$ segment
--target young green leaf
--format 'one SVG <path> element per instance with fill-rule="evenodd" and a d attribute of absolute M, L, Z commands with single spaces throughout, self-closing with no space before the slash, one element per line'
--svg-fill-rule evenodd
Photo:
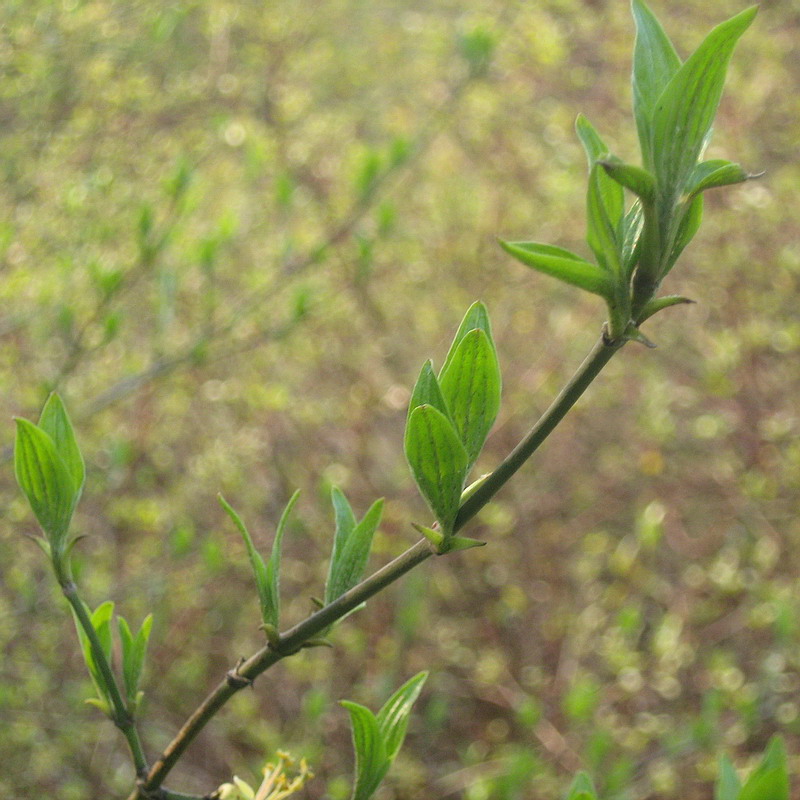
<path fill-rule="evenodd" d="M 656 102 L 671 79 L 681 66 L 681 62 L 669 38 L 652 12 L 642 0 L 632 0 L 632 10 L 637 30 L 634 51 L 632 78 L 634 112 L 644 164 L 649 170 L 653 167 L 651 147 L 651 122 Z"/>
<path fill-rule="evenodd" d="M 622 259 L 626 285 L 629 281 L 633 270 L 637 262 L 641 235 L 643 230 L 644 214 L 641 202 L 637 199 L 623 218 L 622 229 Z"/>
<path fill-rule="evenodd" d="M 741 782 L 732 763 L 728 757 L 723 755 L 720 760 L 719 770 L 714 793 L 714 800 L 738 800 L 741 789 Z"/>
<path fill-rule="evenodd" d="M 369 800 L 378 787 L 403 743 L 411 710 L 428 676 L 428 672 L 422 672 L 410 679 L 391 696 L 376 716 L 364 706 L 348 701 L 341 701 L 341 705 L 347 709 L 350 715 L 353 742 L 356 758 L 356 780 L 351 800 Z"/>
<path fill-rule="evenodd" d="M 607 175 L 602 165 L 598 162 L 593 165 L 590 173 L 587 194 L 587 241 L 601 268 L 615 276 L 620 276 L 622 271 L 621 246 L 620 232 L 624 213 L 622 186 Z"/>
<path fill-rule="evenodd" d="M 369 557 L 373 536 L 380 523 L 383 507 L 383 499 L 378 499 L 370 508 L 360 522 L 353 527 L 332 557 L 328 583 L 325 589 L 325 603 L 327 604 L 335 600 L 358 583 L 364 572 Z"/>
<path fill-rule="evenodd" d="M 682 296 L 668 295 L 650 300 L 644 307 L 636 323 L 640 324 L 665 308 L 680 304 L 690 304 L 694 302 L 690 299 Z"/>
<path fill-rule="evenodd" d="M 404 740 L 411 710 L 420 693 L 429 673 L 425 671 L 419 673 L 408 681 L 393 694 L 377 714 L 377 722 L 385 748 L 386 756 L 392 762 L 400 749 Z"/>
<path fill-rule="evenodd" d="M 250 534 L 242 519 L 220 493 L 217 500 L 229 516 L 239 531 L 244 541 L 253 573 L 255 578 L 262 618 L 265 623 L 277 627 L 278 623 L 277 613 L 278 609 L 274 608 L 270 583 L 267 572 L 267 567 L 262 556 L 255 547 Z"/>
<path fill-rule="evenodd" d="M 587 242 L 594 253 L 600 266 L 614 275 L 619 275 L 621 268 L 621 249 L 620 234 L 624 212 L 624 192 L 618 182 L 610 178 L 597 164 L 610 159 L 609 150 L 598 133 L 585 116 L 579 115 L 576 121 L 576 132 L 585 149 L 590 173 L 587 194 Z"/>
<path fill-rule="evenodd" d="M 661 196 L 667 200 L 676 198 L 684 189 L 688 178 L 695 166 L 707 141 L 722 93 L 728 64 L 737 41 L 752 22 L 757 12 L 757 7 L 753 6 L 716 27 L 672 77 L 655 104 L 652 125 L 653 162 Z"/>
<path fill-rule="evenodd" d="M 152 624 L 152 615 L 148 615 L 144 620 L 140 629 L 134 637 L 126 620 L 120 615 L 117 619 L 122 649 L 122 658 L 123 678 L 129 710 L 135 710 L 139 696 L 139 685 Z"/>
<path fill-rule="evenodd" d="M 744 182 L 751 177 L 739 164 L 720 159 L 702 162 L 695 167 L 689 178 L 685 192 L 689 198 L 709 189 L 731 185 Z"/>
<path fill-rule="evenodd" d="M 575 777 L 566 794 L 565 800 L 597 800 L 597 796 L 591 779 L 587 773 L 583 772 L 579 772 Z"/>
<path fill-rule="evenodd" d="M 508 242 L 500 240 L 500 244 L 503 249 L 523 264 L 604 298 L 613 296 L 613 283 L 611 277 L 599 267 L 560 247 L 532 242 Z"/>
<path fill-rule="evenodd" d="M 102 672 L 97 664 L 90 640 L 78 618 L 73 612 L 74 619 L 85 662 L 98 696 L 86 701 L 97 707 L 107 715 L 111 717 L 113 708 Z M 113 617 L 114 603 L 110 601 L 105 601 L 93 613 L 86 607 L 87 613 L 98 638 L 101 649 L 106 659 L 110 664 L 113 644 L 110 622 Z"/>
<path fill-rule="evenodd" d="M 460 502 L 460 498 L 469 466 L 469 457 L 453 425 L 441 412 L 428 404 L 415 409 L 408 419 L 405 435 L 405 454 L 416 483 L 437 519 L 446 537 L 451 533 Z"/>
<path fill-rule="evenodd" d="M 701 194 L 697 194 L 687 205 L 682 208 L 676 209 L 675 213 L 679 221 L 675 237 L 665 269 L 664 274 L 668 273 L 686 247 L 696 235 L 702 221 L 704 202 Z"/>
<path fill-rule="evenodd" d="M 273 611 L 270 619 L 264 618 L 264 623 L 273 625 L 277 630 L 280 622 L 280 570 L 282 550 L 282 541 L 287 524 L 292 511 L 299 497 L 300 491 L 299 489 L 293 493 L 283 511 L 277 527 L 270 558 L 266 566 L 266 577 L 270 600 L 270 606 Z"/>
<path fill-rule="evenodd" d="M 408 417 L 414 409 L 422 405 L 429 405 L 437 409 L 445 416 L 450 418 L 450 414 L 438 380 L 433 370 L 432 363 L 429 359 L 423 366 L 414 387 L 409 404 Z"/>
<path fill-rule="evenodd" d="M 333 487 L 331 491 L 331 498 L 334 509 L 335 519 L 335 532 L 332 559 L 332 563 L 336 561 L 338 553 L 342 548 L 357 522 L 351 507 L 344 494 L 337 487 Z"/>
<path fill-rule="evenodd" d="M 349 712 L 351 722 L 352 738 L 355 754 L 355 768 L 356 778 L 351 800 L 369 800 L 378 788 L 390 765 L 377 720 L 374 714 L 364 706 L 350 701 L 341 701 L 341 705 Z"/>
<path fill-rule="evenodd" d="M 486 306 L 481 301 L 476 301 L 469 308 L 463 318 L 452 342 L 440 373 L 440 377 L 447 370 L 454 355 L 463 338 L 471 331 L 477 329 L 483 330 L 491 343 L 493 341 L 489 316 Z M 426 400 L 425 402 L 438 408 L 435 403 Z M 440 410 L 447 415 L 445 411 Z"/>
<path fill-rule="evenodd" d="M 738 800 L 789 800 L 790 794 L 786 749 L 782 737 L 776 736 L 770 741 L 762 761 L 746 781 L 739 795 Z"/>
<path fill-rule="evenodd" d="M 14 453 L 16 478 L 26 496 L 39 523 L 48 538 L 52 551 L 61 552 L 66 544 L 66 536 L 77 499 L 77 490 L 69 469 L 57 451 L 53 440 L 45 431 L 26 420 L 18 418 Z"/>
<path fill-rule="evenodd" d="M 71 422 L 61 399 L 57 393 L 52 393 L 45 404 L 37 426 L 50 436 L 58 453 L 66 466 L 70 474 L 77 493 L 75 503 L 79 499 L 85 480 L 85 468 L 82 456 L 76 440 Z"/>
<path fill-rule="evenodd" d="M 656 186 L 654 177 L 648 172 L 640 167 L 628 164 L 618 160 L 609 159 L 598 162 L 612 179 L 635 194 L 645 203 L 652 203 L 655 198 Z"/>
<path fill-rule="evenodd" d="M 579 114 L 576 119 L 575 126 L 575 130 L 587 156 L 588 168 L 590 172 L 594 164 L 610 155 L 609 150 L 597 131 L 585 115 Z"/>
<path fill-rule="evenodd" d="M 495 348 L 484 330 L 477 328 L 464 335 L 446 369 L 440 375 L 441 392 L 450 411 L 450 417 L 469 457 L 468 466 L 472 465 L 478 457 L 499 410 L 501 393 L 501 376 Z"/>

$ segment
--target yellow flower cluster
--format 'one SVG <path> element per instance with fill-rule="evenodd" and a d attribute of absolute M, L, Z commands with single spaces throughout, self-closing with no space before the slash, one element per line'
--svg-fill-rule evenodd
<path fill-rule="evenodd" d="M 256 790 L 246 782 L 235 776 L 232 783 L 227 783 L 220 786 L 214 796 L 220 800 L 282 800 L 299 791 L 312 776 L 305 759 L 301 759 L 297 765 L 291 755 L 282 751 L 277 751 L 278 764 L 268 763 L 263 769 L 264 780 Z"/>

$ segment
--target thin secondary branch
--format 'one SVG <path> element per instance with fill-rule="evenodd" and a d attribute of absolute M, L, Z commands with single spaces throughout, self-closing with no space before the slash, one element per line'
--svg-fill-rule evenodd
<path fill-rule="evenodd" d="M 131 751 L 137 775 L 147 774 L 148 766 L 138 731 L 119 690 L 116 679 L 100 642 L 93 624 L 79 595 L 75 583 L 70 580 L 62 586 L 62 591 L 72 608 L 91 645 L 93 658 L 100 672 L 113 707 L 113 721 L 126 738 Z"/>
<path fill-rule="evenodd" d="M 235 693 L 249 685 L 264 671 L 283 658 L 295 653 L 332 624 L 431 556 L 433 552 L 427 540 L 421 540 L 388 564 L 337 599 L 280 636 L 277 646 L 267 645 L 229 673 L 192 714 L 153 766 L 142 786 L 145 792 L 156 791 L 192 741 L 206 724 Z M 610 341 L 603 336 L 561 392 L 524 439 L 462 506 L 455 523 L 454 531 L 461 529 L 490 500 L 548 436 L 612 357 L 625 344 L 624 340 Z M 137 788 L 127 800 L 137 800 L 141 795 Z"/>
<path fill-rule="evenodd" d="M 626 339 L 609 340 L 603 335 L 578 369 L 553 402 L 525 437 L 464 503 L 460 508 L 455 521 L 455 530 L 459 529 L 476 514 L 519 469 L 554 429 L 616 352 L 625 344 Z"/>
<path fill-rule="evenodd" d="M 318 634 L 432 555 L 429 543 L 423 539 L 359 584 L 282 635 L 277 646 L 267 645 L 229 673 L 187 720 L 176 736 L 153 766 L 142 788 L 147 792 L 152 792 L 158 788 L 191 742 L 205 725 L 236 692 L 250 685 L 261 673 L 280 660 L 295 653 Z M 130 800 L 141 796 L 138 788 L 130 796 Z"/>

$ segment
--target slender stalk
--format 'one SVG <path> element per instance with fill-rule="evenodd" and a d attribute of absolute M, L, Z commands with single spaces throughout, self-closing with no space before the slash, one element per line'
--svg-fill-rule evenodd
<path fill-rule="evenodd" d="M 607 340 L 604 334 L 592 349 L 576 372 L 527 435 L 464 503 L 460 508 L 455 521 L 454 530 L 458 530 L 478 513 L 478 512 L 520 468 L 550 434 L 616 352 L 625 344 L 625 339 Z"/>
<path fill-rule="evenodd" d="M 205 725 L 236 692 L 252 684 L 253 680 L 278 661 L 295 653 L 318 634 L 432 555 L 429 543 L 423 539 L 359 584 L 282 635 L 277 646 L 267 645 L 229 673 L 226 677 L 207 697 L 189 718 L 152 767 L 142 788 L 147 792 L 153 792 L 158 788 L 191 742 Z M 138 788 L 130 796 L 130 800 L 142 796 Z"/>
<path fill-rule="evenodd" d="M 90 643 L 94 660 L 99 670 L 113 706 L 113 721 L 126 738 L 132 755 L 137 775 L 141 776 L 147 774 L 148 766 L 138 731 L 119 690 L 114 674 L 104 652 L 94 627 L 78 594 L 76 585 L 72 580 L 62 584 L 63 594 L 71 605 Z"/>
<path fill-rule="evenodd" d="M 249 685 L 263 672 L 283 658 L 295 653 L 333 623 L 431 556 L 433 551 L 427 540 L 421 540 L 391 562 L 331 603 L 281 635 L 277 646 L 267 645 L 229 673 L 192 714 L 153 766 L 141 788 L 146 792 L 156 791 L 193 740 L 206 724 L 235 693 Z M 459 530 L 490 500 L 548 436 L 612 357 L 624 344 L 625 340 L 610 341 L 602 337 L 570 380 L 528 434 L 459 510 L 454 529 Z M 141 789 L 136 789 L 127 800 L 136 800 L 142 796 Z"/>

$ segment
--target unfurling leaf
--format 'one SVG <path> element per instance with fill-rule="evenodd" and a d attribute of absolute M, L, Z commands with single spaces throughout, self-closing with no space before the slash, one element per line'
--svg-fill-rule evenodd
<path fill-rule="evenodd" d="M 376 716 L 366 707 L 350 701 L 341 701 L 341 705 L 347 709 L 350 715 L 353 744 L 355 753 L 355 781 L 351 800 L 369 800 L 377 789 L 403 743 L 411 710 L 428 675 L 424 671 L 411 679 L 393 694 Z"/>
<path fill-rule="evenodd" d="M 714 800 L 738 800 L 741 792 L 741 782 L 732 763 L 728 757 L 723 755 L 720 760 L 719 770 L 715 787 L 714 796 Z"/>
<path fill-rule="evenodd" d="M 405 436 L 405 454 L 416 483 L 439 523 L 444 534 L 449 536 L 452 530 L 469 466 L 469 457 L 459 436 L 449 419 L 434 407 L 426 404 L 414 409 L 408 419 Z"/>
<path fill-rule="evenodd" d="M 681 66 L 681 62 L 669 38 L 654 15 L 642 0 L 632 0 L 632 10 L 637 30 L 634 51 L 632 79 L 634 113 L 639 137 L 643 160 L 646 168 L 652 169 L 652 119 L 657 100 L 673 76 Z"/>
<path fill-rule="evenodd" d="M 123 617 L 119 616 L 117 620 L 122 648 L 122 658 L 123 678 L 129 711 L 134 712 L 140 696 L 139 685 L 144 664 L 148 642 L 152 625 L 152 615 L 148 615 L 144 620 L 136 636 L 133 635 L 127 622 Z"/>
<path fill-rule="evenodd" d="M 461 342 L 466 335 L 473 330 L 478 329 L 482 330 L 492 342 L 491 326 L 488 311 L 485 305 L 481 301 L 476 301 L 469 307 L 462 320 L 451 344 L 443 366 L 440 372 L 440 376 L 447 370 Z"/>
<path fill-rule="evenodd" d="M 48 434 L 53 441 L 57 452 L 68 469 L 77 493 L 75 503 L 79 499 L 85 480 L 85 468 L 82 456 L 75 437 L 73 428 L 65 407 L 58 393 L 52 393 L 45 404 L 39 420 L 38 427 Z"/>
<path fill-rule="evenodd" d="M 349 701 L 341 701 L 341 705 L 346 708 L 350 716 L 353 746 L 355 753 L 355 782 L 351 800 L 370 800 L 388 770 L 390 763 L 387 757 L 377 720 L 369 709 L 359 704 Z"/>
<path fill-rule="evenodd" d="M 737 800 L 789 800 L 790 794 L 790 789 L 785 745 L 781 737 L 775 736 L 771 740 L 761 762 L 751 774 L 743 786 Z"/>
<path fill-rule="evenodd" d="M 681 304 L 690 304 L 695 301 L 682 296 L 671 295 L 664 296 L 650 300 L 645 306 L 642 311 L 637 322 L 640 324 L 665 308 Z"/>
<path fill-rule="evenodd" d="M 332 494 L 337 520 L 337 526 L 334 543 L 334 550 L 331 557 L 328 580 L 325 589 L 325 604 L 331 603 L 358 583 L 363 575 L 369 556 L 373 537 L 380 523 L 383 507 L 383 499 L 375 501 L 360 522 L 351 526 L 350 522 L 355 520 L 346 499 L 339 489 L 334 487 Z M 340 513 L 345 524 L 340 529 Z"/>
<path fill-rule="evenodd" d="M 66 537 L 76 502 L 78 491 L 69 468 L 57 451 L 55 443 L 48 433 L 27 420 L 16 419 L 17 429 L 14 454 L 16 478 L 27 497 L 32 509 L 54 552 L 62 551 L 66 544 Z"/>
<path fill-rule="evenodd" d="M 501 377 L 488 312 L 482 302 L 475 302 L 467 311 L 452 342 L 438 379 L 429 360 L 423 365 L 411 396 L 406 426 L 405 441 L 406 456 L 417 485 L 436 516 L 441 529 L 436 535 L 446 537 L 451 534 L 466 476 L 481 450 L 499 410 L 501 395 Z"/>
<path fill-rule="evenodd" d="M 746 182 L 751 176 L 738 164 L 721 159 L 702 162 L 695 167 L 690 176 L 685 191 L 686 196 L 692 197 L 706 190 Z"/>
<path fill-rule="evenodd" d="M 280 623 L 280 567 L 283 535 L 289 516 L 297 501 L 299 494 L 297 489 L 289 500 L 281 516 L 273 543 L 270 559 L 266 562 L 256 548 L 249 532 L 240 516 L 220 494 L 218 497 L 219 503 L 229 516 L 239 531 L 243 539 L 256 582 L 263 624 L 276 631 Z"/>
<path fill-rule="evenodd" d="M 331 498 L 334 509 L 335 521 L 334 539 L 324 594 L 324 605 L 330 604 L 359 582 L 364 573 L 371 549 L 372 540 L 381 520 L 383 505 L 383 499 L 374 502 L 362 520 L 358 522 L 346 497 L 336 486 L 331 489 Z M 350 613 L 363 608 L 362 604 L 353 609 Z"/>
<path fill-rule="evenodd" d="M 622 228 L 622 258 L 625 276 L 625 280 L 629 281 L 638 259 L 640 248 L 640 241 L 643 230 L 644 220 L 644 212 L 641 201 L 637 200 L 631 207 L 623 219 Z"/>
<path fill-rule="evenodd" d="M 661 197 L 676 199 L 684 190 L 687 181 L 706 144 L 722 93 L 728 64 L 737 41 L 752 22 L 757 12 L 757 7 L 753 6 L 714 28 L 693 54 L 673 75 L 655 103 L 652 120 L 652 143 L 653 163 Z"/>
<path fill-rule="evenodd" d="M 613 293 L 613 282 L 609 274 L 599 267 L 569 251 L 556 246 L 532 242 L 512 242 L 500 241 L 501 247 L 520 262 L 536 270 L 552 276 L 560 280 L 605 298 L 611 297 Z"/>
<path fill-rule="evenodd" d="M 402 745 L 406 732 L 411 710 L 421 691 L 428 676 L 428 672 L 421 672 L 409 680 L 392 695 L 377 714 L 377 721 L 384 744 L 387 757 L 390 761 L 394 760 Z"/>
<path fill-rule="evenodd" d="M 300 494 L 299 488 L 292 495 L 286 505 L 279 520 L 270 556 L 266 566 L 267 584 L 269 591 L 271 606 L 274 611 L 274 620 L 264 619 L 265 624 L 271 624 L 277 629 L 280 623 L 280 572 L 283 536 L 290 516 Z"/>
<path fill-rule="evenodd" d="M 598 162 L 612 179 L 635 194 L 645 203 L 652 203 L 655 198 L 656 187 L 654 177 L 648 172 L 640 167 L 624 163 L 617 160 L 605 160 Z"/>
<path fill-rule="evenodd" d="M 97 663 L 90 639 L 84 630 L 78 618 L 74 613 L 74 618 L 86 665 L 98 696 L 86 701 L 94 705 L 111 718 L 113 706 L 101 670 Z M 114 609 L 114 603 L 110 601 L 105 601 L 92 613 L 88 607 L 84 606 L 97 636 L 101 650 L 106 660 L 110 665 L 113 645 L 111 625 Z"/>
<path fill-rule="evenodd" d="M 679 221 L 677 232 L 666 266 L 665 274 L 671 269 L 685 248 L 691 241 L 699 229 L 702 220 L 704 203 L 702 195 L 698 194 L 682 209 L 676 209 L 675 214 L 678 215 Z"/>
<path fill-rule="evenodd" d="M 589 179 L 587 191 L 587 242 L 594 253 L 601 267 L 619 279 L 622 264 L 621 251 L 621 232 L 624 213 L 624 196 L 622 188 L 619 183 L 609 177 L 599 164 L 612 158 L 607 147 L 598 133 L 585 116 L 579 115 L 576 121 L 576 132 L 585 149 L 589 167 Z"/>
<path fill-rule="evenodd" d="M 51 558 L 56 577 L 63 587 L 71 578 L 69 556 L 76 539 L 68 540 L 69 526 L 85 481 L 85 468 L 70 420 L 59 396 L 53 393 L 45 404 L 38 426 L 24 419 L 16 419 L 17 429 L 14 450 L 15 473 L 19 485 L 25 494 L 45 536 L 44 540 L 38 540 L 41 547 Z"/>
<path fill-rule="evenodd" d="M 440 376 L 441 391 L 450 413 L 450 417 L 469 457 L 469 467 L 474 463 L 481 451 L 499 411 L 501 392 L 501 376 L 495 348 L 484 330 L 477 328 L 467 333 L 459 343 L 452 358 Z"/>
<path fill-rule="evenodd" d="M 413 390 L 409 404 L 408 415 L 409 417 L 414 409 L 422 405 L 430 405 L 442 413 L 445 417 L 450 418 L 450 413 L 438 380 L 433 370 L 432 363 L 429 359 L 423 366 Z"/>
<path fill-rule="evenodd" d="M 277 627 L 277 611 L 272 604 L 272 597 L 268 581 L 266 565 L 262 556 L 255 547 L 250 534 L 242 519 L 220 493 L 217 500 L 229 516 L 239 531 L 244 541 L 251 567 L 255 577 L 262 618 L 264 622 Z"/>

